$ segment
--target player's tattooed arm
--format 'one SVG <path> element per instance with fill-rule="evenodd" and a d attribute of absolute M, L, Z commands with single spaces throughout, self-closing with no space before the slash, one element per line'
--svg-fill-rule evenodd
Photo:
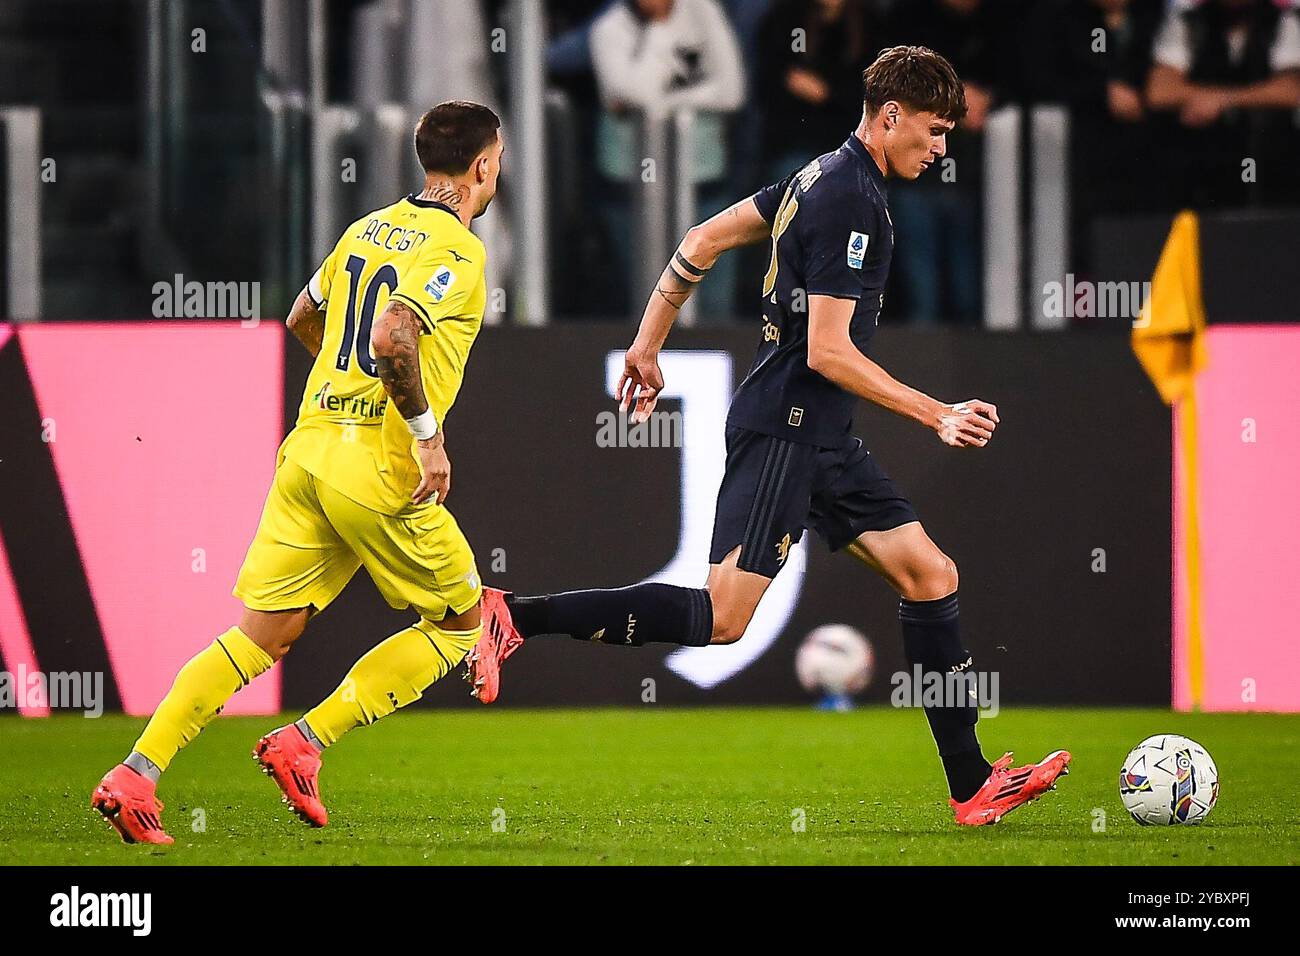
<path fill-rule="evenodd" d="M 408 306 L 397 300 L 390 300 L 382 314 L 374 320 L 371 335 L 371 345 L 379 378 L 398 413 L 407 421 L 422 415 L 429 410 L 420 372 L 418 345 L 421 326 L 418 318 Z M 451 466 L 444 446 L 444 431 L 440 428 L 431 438 L 416 440 L 416 453 L 420 463 L 421 479 L 411 494 L 412 502 L 421 503 L 433 496 L 440 504 L 450 491 Z"/>
<path fill-rule="evenodd" d="M 418 350 L 420 323 L 413 310 L 400 301 L 390 300 L 384 311 L 373 323 L 371 337 L 372 353 L 375 359 L 378 375 L 396 409 L 403 419 L 409 419 L 428 411 L 428 402 L 422 386 Z"/>
<path fill-rule="evenodd" d="M 681 308 L 721 255 L 730 249 L 759 242 L 770 237 L 770 225 L 759 213 L 753 197 L 748 197 L 688 230 L 657 282 L 646 306 L 635 341 L 626 354 L 625 369 L 615 393 L 622 409 L 632 408 L 632 422 L 645 421 L 653 410 L 663 383 L 657 357 Z"/>
<path fill-rule="evenodd" d="M 674 260 L 664 270 L 656 284 L 654 292 L 667 303 L 674 313 L 679 310 L 693 292 L 697 282 L 707 273 L 707 269 L 701 269 L 693 265 L 684 257 L 679 249 L 674 255 Z"/>
<path fill-rule="evenodd" d="M 661 305 L 653 301 L 648 305 L 642 325 L 642 332 L 663 332 L 661 337 L 638 335 L 660 348 L 671 326 L 671 320 L 722 254 L 731 249 L 765 240 L 770 236 L 770 225 L 759 213 L 752 196 L 727 208 L 704 222 L 689 229 L 656 284 L 655 294 L 671 312 L 668 316 L 651 316 L 651 308 L 662 309 Z M 647 319 L 668 317 L 668 323 L 654 322 L 647 328 Z"/>
<path fill-rule="evenodd" d="M 286 321 L 286 325 L 310 353 L 314 358 L 319 352 L 322 345 L 325 323 L 325 313 L 317 308 L 305 289 L 299 295 Z"/>

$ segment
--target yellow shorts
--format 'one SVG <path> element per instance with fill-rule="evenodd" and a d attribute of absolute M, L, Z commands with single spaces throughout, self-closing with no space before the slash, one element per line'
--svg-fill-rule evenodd
<path fill-rule="evenodd" d="M 414 607 L 423 618 L 437 623 L 449 613 L 460 614 L 479 603 L 481 585 L 470 546 L 448 509 L 434 505 L 416 510 L 412 516 L 393 516 L 374 511 L 352 501 L 287 458 L 278 465 L 257 531 L 243 564 L 233 594 L 253 610 L 276 611 L 311 606 L 320 611 L 334 600 L 361 566 L 366 568 L 385 600 L 394 608 Z"/>

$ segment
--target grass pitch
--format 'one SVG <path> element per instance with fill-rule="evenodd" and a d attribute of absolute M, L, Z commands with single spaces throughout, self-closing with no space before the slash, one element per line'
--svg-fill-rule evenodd
<path fill-rule="evenodd" d="M 1003 864 L 1294 864 L 1300 861 L 1300 777 L 1295 772 L 1300 742 L 1300 715 L 1183 715 L 1137 710 L 1015 709 L 979 725 L 988 757 L 1014 746 L 1020 763 L 1065 746 L 1075 755 L 1071 773 L 1056 790 L 993 827 L 959 828 L 953 824 L 934 747 L 920 712 L 873 708 L 842 715 L 794 709 L 653 709 L 646 710 L 407 712 L 351 734 L 327 754 L 321 781 L 332 824 L 316 831 L 292 819 L 249 756 L 254 740 L 279 722 L 266 718 L 220 718 L 176 760 L 160 787 L 165 823 L 178 842 L 171 848 L 125 847 L 88 806 L 94 783 L 128 748 L 144 722 L 136 717 L 0 719 L 0 864 Z M 1210 750 L 1222 775 L 1219 805 L 1200 827 L 1144 828 L 1132 823 L 1118 800 L 1116 775 L 1129 748 L 1157 731 L 1186 734 Z"/>

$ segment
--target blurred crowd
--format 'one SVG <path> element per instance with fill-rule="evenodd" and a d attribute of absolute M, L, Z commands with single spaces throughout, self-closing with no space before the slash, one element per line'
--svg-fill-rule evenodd
<path fill-rule="evenodd" d="M 622 315 L 639 307 L 628 298 L 625 276 L 632 224 L 630 192 L 638 174 L 634 117 L 689 107 L 699 111 L 691 170 L 701 218 L 842 143 L 861 115 L 861 72 L 880 49 L 899 43 L 927 45 L 948 57 L 965 82 L 969 114 L 948 140 L 954 166 L 890 188 L 897 239 L 890 317 L 918 322 L 975 322 L 980 313 L 982 139 L 989 114 L 1005 104 L 1061 103 L 1070 112 L 1071 258 L 1075 271 L 1086 271 L 1093 223 L 1102 216 L 1169 212 L 1184 207 L 1292 204 L 1300 200 L 1300 178 L 1293 167 L 1300 150 L 1300 18 L 1296 0 L 550 0 L 547 64 L 551 86 L 572 114 L 585 201 L 581 208 L 559 209 L 556 239 L 566 248 L 567 273 L 602 279 L 556 298 L 561 314 Z M 753 311 L 748 289 L 738 288 L 739 262 L 715 271 L 702 291 L 702 315 L 742 315 Z"/>

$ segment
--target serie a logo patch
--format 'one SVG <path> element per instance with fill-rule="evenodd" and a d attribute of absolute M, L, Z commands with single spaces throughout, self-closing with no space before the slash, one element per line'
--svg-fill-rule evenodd
<path fill-rule="evenodd" d="M 870 239 L 866 234 L 855 231 L 851 231 L 847 246 L 847 263 L 849 268 L 861 270 L 864 264 L 865 253 Z"/>
<path fill-rule="evenodd" d="M 456 279 L 455 275 L 447 266 L 441 266 L 434 274 L 425 285 L 425 291 L 437 302 L 441 302 L 446 295 Z"/>

